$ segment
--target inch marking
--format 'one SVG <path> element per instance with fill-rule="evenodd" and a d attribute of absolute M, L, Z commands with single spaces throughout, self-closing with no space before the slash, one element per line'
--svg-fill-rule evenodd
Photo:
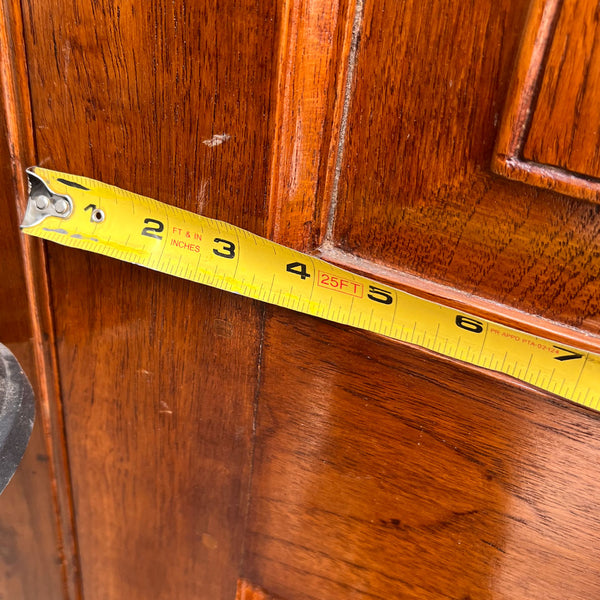
<path fill-rule="evenodd" d="M 566 352 L 567 354 L 555 357 L 554 359 L 562 362 L 566 361 L 579 359 L 583 357 L 583 354 L 577 352 L 572 350 L 568 349 L 555 345 L 553 347 L 563 352 Z"/>

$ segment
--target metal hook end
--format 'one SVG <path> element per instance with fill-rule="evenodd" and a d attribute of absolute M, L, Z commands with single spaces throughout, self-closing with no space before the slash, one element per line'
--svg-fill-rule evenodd
<path fill-rule="evenodd" d="M 71 199 L 68 195 L 58 194 L 49 189 L 46 183 L 40 176 L 35 173 L 35 167 L 31 167 L 25 170 L 28 178 L 28 201 L 24 218 L 21 224 L 21 229 L 34 226 L 43 221 L 46 217 L 53 216 L 66 219 L 71 216 L 73 209 L 73 203 Z"/>

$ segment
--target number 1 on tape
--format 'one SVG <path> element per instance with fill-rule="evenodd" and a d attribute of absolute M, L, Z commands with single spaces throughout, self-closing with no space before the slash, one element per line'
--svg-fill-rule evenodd
<path fill-rule="evenodd" d="M 28 170 L 30 193 L 26 212 L 21 228 L 26 233 L 68 246 L 98 253 L 186 279 L 332 321 L 364 329 L 431 350 L 440 354 L 511 376 L 595 410 L 600 410 L 600 356 L 526 333 L 425 300 L 337 267 L 319 259 L 288 248 L 226 223 L 214 220 L 90 179 L 35 167 Z"/>

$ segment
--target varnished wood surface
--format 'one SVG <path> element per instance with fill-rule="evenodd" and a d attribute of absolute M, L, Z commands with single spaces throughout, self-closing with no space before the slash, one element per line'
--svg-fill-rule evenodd
<path fill-rule="evenodd" d="M 80 574 L 73 511 L 69 469 L 65 439 L 64 423 L 57 375 L 58 371 L 52 314 L 49 297 L 47 262 L 42 243 L 17 234 L 18 219 L 9 237 L 15 241 L 14 251 L 19 252 L 24 268 L 23 282 L 30 329 L 29 343 L 32 359 L 32 381 L 38 409 L 38 425 L 43 431 L 55 512 L 56 544 L 61 555 L 56 567 L 60 572 L 66 598 L 77 599 L 81 597 Z M 12 211 L 21 218 L 24 213 L 27 194 L 26 167 L 36 162 L 34 133 L 31 110 L 30 84 L 26 55 L 21 2 L 17 0 L 4 0 L 0 30 L 0 53 L 4 59 L 0 80 L 2 91 L 2 109 L 6 132 L 7 154 L 3 163 L 11 172 L 6 174 L 5 192 Z M 43 582 L 46 577 L 39 577 L 36 581 Z M 46 576 L 52 580 L 54 574 Z"/>
<path fill-rule="evenodd" d="M 263 343 L 264 308 L 250 301 L 94 255 L 48 245 L 50 300 L 40 305 L 47 326 L 50 306 L 55 327 L 42 329 L 56 353 L 60 393 L 52 406 L 64 420 L 85 600 L 234 598 L 239 575 L 246 579 L 236 590 L 251 597 L 312 598 L 592 598 L 600 594 L 598 564 L 598 416 L 525 387 L 386 340 L 277 309 L 268 309 Z M 202 0 L 149 3 L 23 0 L 27 64 L 38 164 L 90 176 L 346 261 L 370 263 L 367 270 L 391 281 L 422 278 L 430 296 L 459 295 L 463 306 L 502 303 L 501 314 L 516 308 L 574 328 L 574 335 L 599 334 L 599 207 L 491 175 L 489 167 L 529 5 L 528 0 L 466 3 L 453 0 L 361 2 L 209 3 Z M 55 445 L 63 443 L 61 418 L 51 418 Z"/>
<path fill-rule="evenodd" d="M 381 599 L 398 598 L 471 600 L 489 598 L 586 600 L 600 596 L 599 553 L 596 542 L 600 530 L 599 415 L 502 377 L 494 377 L 403 345 L 302 316 L 292 319 L 285 310 L 269 309 L 265 337 L 252 491 L 243 576 L 256 585 L 287 600 Z"/>
<path fill-rule="evenodd" d="M 234 598 L 242 545 L 252 450 L 252 417 L 260 350 L 260 310 L 253 303 L 135 267 L 49 245 L 48 252 L 59 367 L 85 600 L 132 598 Z M 209 216 L 218 217 L 261 233 L 265 223 L 272 84 L 273 80 L 276 12 L 271 3 L 163 3 L 24 2 L 25 30 L 38 160 L 43 166 L 91 176 Z"/>
<path fill-rule="evenodd" d="M 599 333 L 600 220 L 597 206 L 496 177 L 489 173 L 494 144 L 529 2 L 480 2 L 469 4 L 457 2 L 369 2 L 365 3 L 335 211 L 328 244 L 347 253 L 519 309 L 596 334 Z"/>
<path fill-rule="evenodd" d="M 600 91 L 600 41 L 598 37 L 598 4 L 591 0 L 576 0 L 571 2 L 563 2 L 558 17 L 555 31 L 552 38 L 523 153 L 524 159 L 555 166 L 596 179 L 600 179 L 600 108 L 597 101 Z"/>
<path fill-rule="evenodd" d="M 77 277 L 79 296 L 92 306 L 91 311 L 82 310 L 79 303 L 64 308 L 57 332 L 73 483 L 85 598 L 111 598 L 233 597 L 241 549 L 251 455 L 252 407 L 259 349 L 257 310 L 247 301 L 162 276 L 134 267 L 120 269 L 111 261 L 82 258 L 73 260 L 52 279 L 63 290 L 69 289 Z M 103 306 L 120 307 L 108 315 Z M 139 294 L 127 294 L 134 284 Z M 107 280 L 111 285 L 97 287 Z"/>
<path fill-rule="evenodd" d="M 0 312 L 0 342 L 6 345 L 13 343 L 22 344 L 30 340 L 31 334 L 25 285 L 25 273 L 20 249 L 19 234 L 19 223 L 13 198 L 12 173 L 8 149 L 8 139 L 3 110 L 0 114 L 0 181 L 2 185 L 0 189 L 0 200 L 2 204 L 2 218 L 0 218 L 0 255 L 1 259 L 0 296 L 0 304 L 3 308 Z"/>
<path fill-rule="evenodd" d="M 344 112 L 345 89 L 348 72 L 348 57 L 351 51 L 352 30 L 356 15 L 356 3 L 348 0 L 332 2 L 325 0 L 289 0 L 284 2 L 279 32 L 277 80 L 277 106 L 274 127 L 269 194 L 269 224 L 267 230 L 270 238 L 300 250 L 309 250 L 321 239 L 327 221 L 329 205 L 315 201 L 320 196 L 329 197 L 334 178 L 342 117 Z"/>
<path fill-rule="evenodd" d="M 600 202 L 600 182 L 590 161 L 597 154 L 587 126 L 594 123 L 594 106 L 590 99 L 595 85 L 594 60 L 594 4 L 584 2 L 566 3 L 559 0 L 532 0 L 506 99 L 491 166 L 495 172 L 505 177 L 594 202 Z M 583 168 L 582 155 L 588 166 Z"/>
<path fill-rule="evenodd" d="M 235 600 L 278 600 L 266 593 L 261 589 L 242 579 L 239 579 Z"/>
<path fill-rule="evenodd" d="M 28 447 L 14 476 L 0 497 L 0 563 L 2 567 L 0 574 L 0 600 L 29 600 L 33 598 L 42 598 L 50 600 L 63 600 L 67 597 L 61 575 L 61 556 L 56 527 L 56 520 L 52 498 L 50 469 L 41 422 L 38 416 L 31 435 Z M 28 376 L 33 374 L 33 361 L 25 362 L 22 357 L 29 349 L 13 345 L 9 347 L 17 355 Z"/>
<path fill-rule="evenodd" d="M 264 231 L 265 211 L 264 192 L 268 157 L 267 141 L 275 41 L 275 9 L 272 4 L 224 3 L 219 10 L 203 2 L 153 3 L 143 7 L 133 0 L 123 4 L 56 1 L 42 5 L 24 0 L 25 30 L 39 165 L 76 173 L 93 173 L 96 178 L 198 212 L 230 221 L 256 232 Z M 77 125 L 77 136 L 70 128 Z"/>
<path fill-rule="evenodd" d="M 52 490 L 51 471 L 43 433 L 39 396 L 40 386 L 36 372 L 23 258 L 20 243 L 7 129 L 3 102 L 0 102 L 0 340 L 14 353 L 31 382 L 37 397 L 36 422 L 26 452 L 15 474 L 0 497 L 0 600 L 29 600 L 33 598 L 60 600 L 65 597 L 61 575 L 61 558 Z"/>

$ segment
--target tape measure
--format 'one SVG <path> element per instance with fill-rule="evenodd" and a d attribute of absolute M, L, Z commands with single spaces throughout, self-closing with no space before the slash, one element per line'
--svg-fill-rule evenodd
<path fill-rule="evenodd" d="M 516 330 L 412 295 L 337 267 L 315 257 L 290 249 L 229 224 L 211 219 L 90 179 L 35 167 L 28 170 L 30 192 L 22 229 L 26 233 L 64 245 L 100 254 L 335 322 L 370 331 L 427 349 L 463 362 L 506 374 L 589 408 L 600 410 L 600 355 Z"/>

